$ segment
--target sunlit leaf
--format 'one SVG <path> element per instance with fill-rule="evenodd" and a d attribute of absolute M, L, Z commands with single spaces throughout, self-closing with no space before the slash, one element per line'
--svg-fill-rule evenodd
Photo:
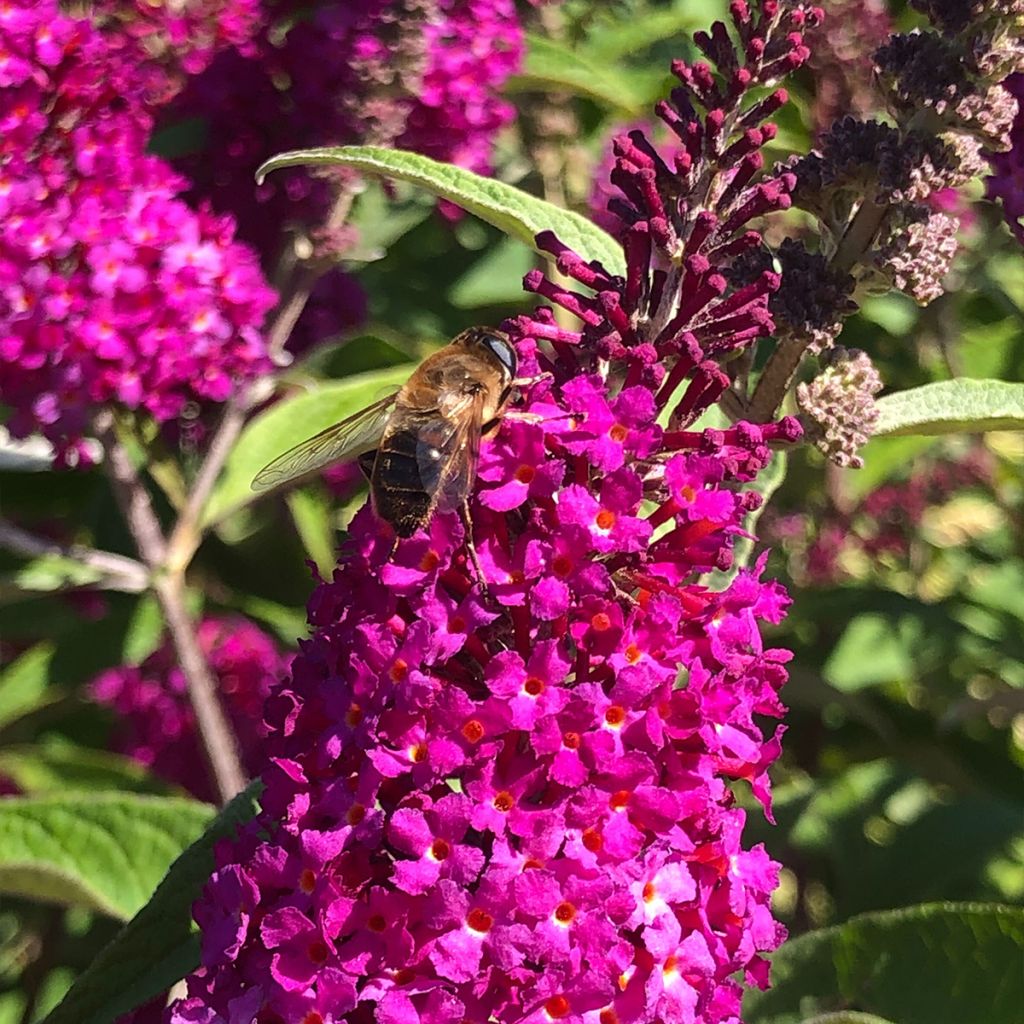
<path fill-rule="evenodd" d="M 79 791 L 107 791 L 167 794 L 173 789 L 169 784 L 153 775 L 137 762 L 128 757 L 76 745 L 68 742 L 49 741 L 36 744 L 0 746 L 0 775 L 11 779 L 25 795 Z"/>
<path fill-rule="evenodd" d="M 983 380 L 960 378 L 909 389 L 883 397 L 878 402 L 881 415 L 875 432 L 877 436 L 913 434 L 932 435 L 973 431 L 1024 429 L 1024 384 L 987 379 Z"/>
<path fill-rule="evenodd" d="M 189 799 L 114 793 L 76 793 L 33 797 L 10 797 L 0 801 L 0 892 L 71 906 L 85 906 L 126 921 L 145 903 L 175 857 L 199 836 L 216 811 L 210 805 Z"/>
<path fill-rule="evenodd" d="M 503 182 L 484 177 L 468 170 L 413 153 L 376 147 L 346 146 L 293 151 L 275 155 L 257 170 L 257 182 L 272 171 L 283 167 L 311 165 L 346 166 L 368 173 L 410 182 L 452 202 L 509 235 L 535 248 L 535 238 L 538 233 L 549 230 L 584 259 L 599 260 L 613 273 L 623 273 L 625 264 L 621 246 L 609 235 L 579 214 L 565 210 Z"/>
<path fill-rule="evenodd" d="M 213 847 L 221 838 L 232 836 L 238 826 L 254 817 L 260 785 L 258 781 L 230 802 L 220 813 L 202 836 L 178 857 L 151 898 L 75 982 L 59 1006 L 48 1015 L 42 1024 L 108 1024 L 126 1011 L 165 991 L 199 964 L 199 943 L 191 917 L 191 907 L 214 868 Z"/>
<path fill-rule="evenodd" d="M 772 958 L 772 988 L 765 992 L 750 990 L 745 998 L 743 1019 L 750 1024 L 800 1024 L 818 1015 L 854 1009 L 904 1024 L 991 1024 L 1018 1020 L 1024 1001 L 1024 908 L 995 905 L 950 903 L 925 905 L 857 916 L 842 925 L 808 933 L 785 944 Z"/>
<path fill-rule="evenodd" d="M 54 656 L 54 646 L 48 643 L 41 643 L 31 648 L 4 668 L 0 675 L 0 728 L 17 719 L 56 699 L 59 695 L 49 689 L 49 668 Z"/>
<path fill-rule="evenodd" d="M 506 92 L 566 92 L 593 100 L 622 120 L 639 117 L 657 93 L 656 89 L 642 87 L 639 79 L 626 68 L 607 61 L 592 63 L 577 49 L 543 36 L 527 34 L 526 41 L 527 48 L 522 70 L 506 83 Z M 655 78 L 655 85 L 660 84 L 661 74 Z"/>

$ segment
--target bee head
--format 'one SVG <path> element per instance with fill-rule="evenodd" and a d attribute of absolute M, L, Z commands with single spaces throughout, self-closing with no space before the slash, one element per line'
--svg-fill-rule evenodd
<path fill-rule="evenodd" d="M 489 328 L 476 328 L 466 332 L 466 342 L 468 346 L 474 346 L 484 350 L 500 365 L 510 382 L 515 378 L 518 370 L 518 358 L 514 347 L 505 334 L 497 329 Z"/>

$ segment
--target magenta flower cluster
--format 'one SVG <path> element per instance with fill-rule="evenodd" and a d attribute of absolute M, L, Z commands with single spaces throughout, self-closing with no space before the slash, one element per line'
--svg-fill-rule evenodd
<path fill-rule="evenodd" d="M 111 748 L 145 765 L 161 778 L 177 783 L 201 799 L 213 800 L 214 794 L 202 756 L 184 673 L 178 666 L 177 655 L 168 640 L 139 665 L 125 665 L 102 672 L 88 687 L 91 698 L 115 712 L 116 720 L 111 739 Z M 237 617 L 206 617 L 197 628 L 197 640 L 218 683 L 220 695 L 238 741 L 246 769 L 251 774 L 258 774 L 266 764 L 265 731 L 262 720 L 263 706 L 273 687 L 286 674 L 291 658 L 283 654 L 274 641 L 251 622 Z"/>
<path fill-rule="evenodd" d="M 274 152 L 320 145 L 363 144 L 395 145 L 486 173 L 498 131 L 513 120 L 515 108 L 499 96 L 501 87 L 520 64 L 523 52 L 522 32 L 513 0 L 329 0 L 316 5 L 278 5 L 251 53 L 224 51 L 205 74 L 198 76 L 170 112 L 173 118 L 201 118 L 209 145 L 178 162 L 194 184 L 194 194 L 210 198 L 216 209 L 235 214 L 241 235 L 272 261 L 282 245 L 281 225 L 297 224 L 308 231 L 320 223 L 331 200 L 327 182 L 300 168 L 277 173 L 254 190 L 252 170 Z M 340 249 L 353 240 L 349 228 L 346 238 L 326 240 Z M 293 18 L 292 6 L 306 7 L 303 18 Z M 346 312 L 334 302 L 332 316 Z"/>
<path fill-rule="evenodd" d="M 96 407 L 108 403 L 146 410 L 160 422 L 175 417 L 189 400 L 225 400 L 240 383 L 268 367 L 259 327 L 274 299 L 250 251 L 234 241 L 232 220 L 189 208 L 178 196 L 186 183 L 161 160 L 145 154 L 151 119 L 139 78 L 149 81 L 151 71 L 132 47 L 110 40 L 90 22 L 65 16 L 54 1 L 14 0 L 4 5 L 0 25 L 0 211 L 5 227 L 0 244 L 0 366 L 4 370 L 0 399 L 12 409 L 10 429 L 19 436 L 39 429 L 67 456 L 76 449 Z"/>
<path fill-rule="evenodd" d="M 1020 242 L 1024 245 L 1024 73 L 1017 73 L 1006 79 L 1003 84 L 1019 104 L 1010 135 L 1012 147 L 1009 151 L 989 154 L 993 173 L 986 181 L 988 198 L 1001 200 L 1007 224 Z"/>
<path fill-rule="evenodd" d="M 494 142 L 499 131 L 514 120 L 515 108 L 499 96 L 502 86 L 520 67 L 523 55 L 523 39 L 513 0 L 440 0 L 437 16 L 425 25 L 426 63 L 421 85 L 410 111 L 399 145 L 485 174 L 490 168 Z"/>
<path fill-rule="evenodd" d="M 217 853 L 217 869 L 194 911 L 203 935 L 202 964 L 166 1017 L 173 1024 L 459 1024 L 463 1022 L 736 1024 L 743 984 L 767 985 L 767 954 L 785 935 L 768 907 L 779 869 L 761 847 L 745 848 L 736 788 L 749 789 L 770 816 L 769 767 L 781 751 L 780 698 L 789 653 L 764 646 L 760 623 L 780 621 L 788 600 L 780 585 L 762 579 L 764 559 L 715 587 L 709 574 L 733 567 L 733 544 L 760 498 L 743 488 L 771 459 L 771 447 L 800 437 L 795 420 L 700 430 L 694 424 L 729 384 L 719 364 L 771 330 L 768 298 L 780 281 L 771 271 L 734 288 L 724 273 L 732 259 L 762 242 L 749 220 L 787 203 L 790 177 L 755 179 L 783 92 L 764 91 L 807 59 L 801 29 L 821 16 L 815 8 L 766 0 L 755 9 L 738 0 L 731 5 L 736 48 L 723 25 L 697 41 L 719 66 L 675 64 L 679 88 L 657 111 L 679 141 L 666 161 L 638 131 L 618 140 L 613 211 L 622 221 L 627 273 L 619 277 L 544 234 L 539 238 L 578 293 L 533 272 L 524 283 L 581 322 L 570 329 L 546 307 L 508 324 L 530 385 L 483 453 L 471 515 L 487 592 L 478 585 L 458 516 L 444 512 L 393 551 L 393 536 L 366 508 L 354 519 L 341 565 L 308 603 L 312 632 L 268 706 L 272 756 L 258 819 Z"/>

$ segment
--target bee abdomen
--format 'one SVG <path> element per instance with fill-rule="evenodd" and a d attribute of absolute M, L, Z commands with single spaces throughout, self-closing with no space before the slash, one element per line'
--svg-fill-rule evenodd
<path fill-rule="evenodd" d="M 400 537 L 408 537 L 424 524 L 432 506 L 433 494 L 424 478 L 420 460 L 422 444 L 411 431 L 397 431 L 383 439 L 375 461 L 371 487 L 375 509 L 379 517 L 390 524 Z"/>

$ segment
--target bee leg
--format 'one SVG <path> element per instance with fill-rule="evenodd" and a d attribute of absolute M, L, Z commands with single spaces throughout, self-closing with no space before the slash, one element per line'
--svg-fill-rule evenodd
<path fill-rule="evenodd" d="M 468 500 L 464 499 L 460 507 L 460 515 L 464 529 L 466 547 L 474 568 L 481 591 L 485 596 L 488 592 L 485 575 L 482 568 L 473 538 L 473 529 Z"/>
<path fill-rule="evenodd" d="M 504 419 L 536 424 L 555 420 L 571 418 L 572 414 L 568 412 L 552 416 L 513 410 L 506 412 L 503 416 Z"/>
<path fill-rule="evenodd" d="M 512 421 L 517 421 L 535 424 L 542 422 L 547 418 L 539 414 L 512 410 L 505 413 L 502 418 Z"/>
<path fill-rule="evenodd" d="M 517 378 L 512 381 L 511 386 L 517 388 L 528 387 L 549 379 L 553 379 L 553 373 L 546 371 L 532 377 Z"/>

